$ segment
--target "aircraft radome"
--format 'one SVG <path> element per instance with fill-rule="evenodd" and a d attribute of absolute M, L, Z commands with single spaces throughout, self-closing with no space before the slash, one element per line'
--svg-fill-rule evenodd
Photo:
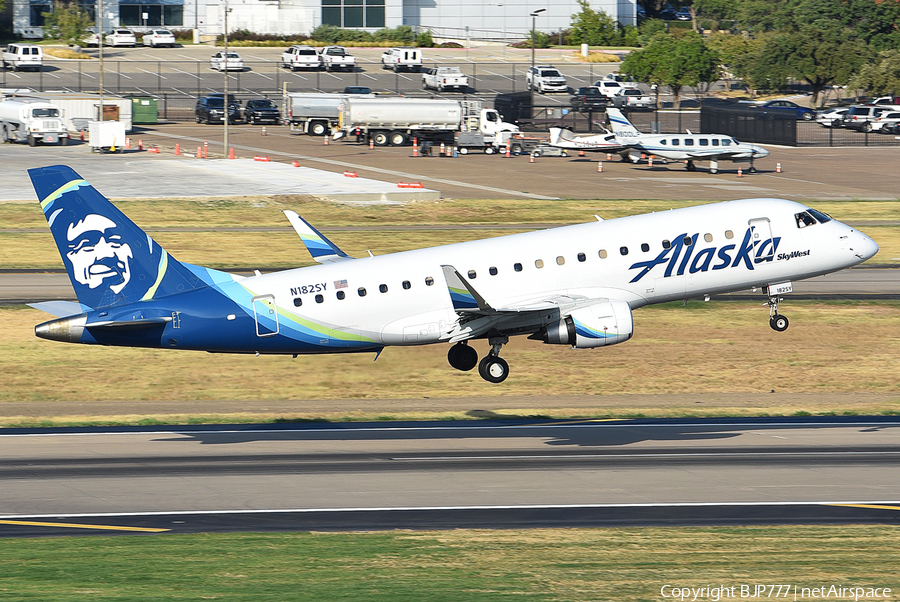
<path fill-rule="evenodd" d="M 257 354 L 379 353 L 387 346 L 449 344 L 448 362 L 458 370 L 478 369 L 483 379 L 497 383 L 506 379 L 510 368 L 499 352 L 510 336 L 523 335 L 548 343 L 588 349 L 626 342 L 633 334 L 633 310 L 645 305 L 759 287 L 767 294 L 772 329 L 786 330 L 789 320 L 777 311 L 780 295 L 792 291 L 792 282 L 851 267 L 872 257 L 879 250 L 875 242 L 862 233 L 802 204 L 778 199 L 747 199 L 608 220 L 353 260 L 294 212 L 285 212 L 318 265 L 246 277 L 177 261 L 68 166 L 54 166 L 28 170 L 79 302 L 44 302 L 33 306 L 59 317 L 34 327 L 37 337 L 74 343 Z M 486 340 L 490 349 L 480 362 L 471 341 Z"/>

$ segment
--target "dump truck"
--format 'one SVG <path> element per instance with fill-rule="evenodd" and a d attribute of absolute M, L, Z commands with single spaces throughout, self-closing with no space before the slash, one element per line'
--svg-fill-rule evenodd
<path fill-rule="evenodd" d="M 63 113 L 59 107 L 49 102 L 37 99 L 13 98 L 8 98 L 0 101 L 0 141 L 5 142 L 23 142 L 27 141 L 30 146 L 35 146 L 39 143 L 67 145 L 69 139 L 69 135 L 62 118 Z"/>

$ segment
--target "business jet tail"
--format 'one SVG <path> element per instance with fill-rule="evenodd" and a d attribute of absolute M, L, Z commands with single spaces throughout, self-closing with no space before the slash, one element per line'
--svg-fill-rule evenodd
<path fill-rule="evenodd" d="M 611 126 L 612 130 L 617 136 L 621 135 L 636 136 L 641 134 L 618 108 L 608 108 L 607 113 Z"/>

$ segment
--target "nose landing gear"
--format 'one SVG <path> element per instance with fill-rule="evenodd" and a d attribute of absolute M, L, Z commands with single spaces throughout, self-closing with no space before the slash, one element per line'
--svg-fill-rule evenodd
<path fill-rule="evenodd" d="M 770 318 L 769 323 L 771 328 L 779 332 L 785 331 L 789 325 L 789 321 L 787 317 L 778 313 L 778 304 L 785 299 L 776 295 L 769 294 L 768 300 L 766 304 L 770 309 Z"/>

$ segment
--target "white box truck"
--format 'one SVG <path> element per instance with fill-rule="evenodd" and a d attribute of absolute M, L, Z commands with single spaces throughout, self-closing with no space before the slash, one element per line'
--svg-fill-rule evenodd
<path fill-rule="evenodd" d="M 88 123 L 99 119 L 100 94 L 54 91 L 49 92 L 30 92 L 27 97 L 43 100 L 54 104 L 62 110 L 64 124 L 69 131 L 79 132 L 88 130 Z M 112 95 L 103 95 L 104 121 L 120 121 L 124 123 L 125 131 L 129 133 L 132 129 L 132 100 Z"/>
<path fill-rule="evenodd" d="M 22 142 L 27 141 L 30 146 L 34 146 L 38 143 L 67 145 L 69 138 L 69 134 L 63 122 L 61 109 L 52 103 L 37 99 L 15 98 L 6 98 L 0 102 L 0 141 L 5 142 Z"/>

